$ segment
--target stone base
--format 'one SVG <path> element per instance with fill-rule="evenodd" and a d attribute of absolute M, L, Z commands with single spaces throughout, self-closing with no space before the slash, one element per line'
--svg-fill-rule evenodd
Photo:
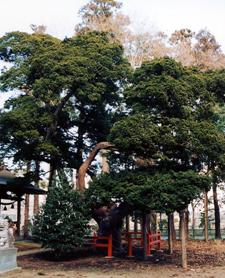
<path fill-rule="evenodd" d="M 5 249 L 0 249 L 0 274 L 5 272 L 17 269 L 17 248 L 3 248 Z"/>

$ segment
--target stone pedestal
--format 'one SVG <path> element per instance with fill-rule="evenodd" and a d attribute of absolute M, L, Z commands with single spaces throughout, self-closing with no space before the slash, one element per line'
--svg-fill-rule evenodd
<path fill-rule="evenodd" d="M 14 248 L 14 240 L 12 224 L 12 222 L 10 226 L 8 220 L 0 219 L 0 274 L 9 271 L 17 269 L 17 248 Z"/>
<path fill-rule="evenodd" d="M 5 249 L 0 249 L 0 274 L 4 272 L 9 271 L 16 269 L 17 269 L 17 248 L 3 248 Z"/>

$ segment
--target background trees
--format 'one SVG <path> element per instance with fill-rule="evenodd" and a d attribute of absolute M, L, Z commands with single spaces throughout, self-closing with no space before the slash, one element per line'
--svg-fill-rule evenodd
<path fill-rule="evenodd" d="M 185 66 L 196 66 L 203 71 L 206 71 L 212 69 L 220 69 L 224 67 L 225 63 L 225 57 L 220 46 L 213 35 L 206 29 L 201 29 L 196 33 L 189 29 L 175 30 L 170 37 L 161 31 L 156 32 L 147 26 L 139 26 L 140 30 L 136 32 L 132 26 L 132 20 L 121 12 L 122 3 L 118 1 L 104 0 L 93 0 L 81 8 L 79 14 L 81 17 L 81 23 L 75 27 L 76 32 L 87 32 L 91 30 L 103 31 L 113 35 L 113 40 L 117 40 L 124 46 L 125 54 L 133 68 L 140 67 L 144 61 L 149 61 L 155 58 L 160 58 L 166 56 L 172 57 Z"/>

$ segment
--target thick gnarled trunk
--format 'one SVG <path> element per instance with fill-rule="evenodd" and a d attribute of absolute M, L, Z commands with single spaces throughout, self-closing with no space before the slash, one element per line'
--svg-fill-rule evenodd
<path fill-rule="evenodd" d="M 93 209 L 93 213 L 92 216 L 98 224 L 99 228 L 98 232 L 100 236 L 106 236 L 110 234 L 112 234 L 113 240 L 113 248 L 115 252 L 123 252 L 122 248 L 121 247 L 121 229 L 123 225 L 123 221 L 125 217 L 129 215 L 131 211 L 129 206 L 123 203 L 122 203 L 118 206 L 114 205 L 113 204 L 111 208 L 103 207 L 97 209 Z"/>
<path fill-rule="evenodd" d="M 86 160 L 83 162 L 78 171 L 77 184 L 78 182 L 77 187 L 80 191 L 84 191 L 85 189 L 85 177 L 89 167 L 90 166 L 92 162 L 95 158 L 99 151 L 103 149 L 109 149 L 113 147 L 114 147 L 114 145 L 108 142 L 99 142 L 90 153 Z"/>

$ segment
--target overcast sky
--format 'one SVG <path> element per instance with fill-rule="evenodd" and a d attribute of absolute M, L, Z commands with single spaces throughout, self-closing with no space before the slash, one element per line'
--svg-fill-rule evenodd
<path fill-rule="evenodd" d="M 202 28 L 206 28 L 216 36 L 218 42 L 222 45 L 225 51 L 225 34 L 224 30 L 225 22 L 225 0 L 123 0 L 123 12 L 131 17 L 132 21 L 138 25 L 143 22 L 154 30 L 170 33 L 177 29 L 185 28 L 189 28 L 194 31 L 198 31 Z M 61 38 L 72 36 L 75 24 L 79 22 L 78 13 L 79 8 L 89 1 L 85 0 L 1 0 L 0 11 L 0 37 L 6 32 L 18 30 L 30 32 L 29 25 L 33 23 L 38 25 L 45 24 L 48 28 L 48 32 L 53 35 Z"/>

